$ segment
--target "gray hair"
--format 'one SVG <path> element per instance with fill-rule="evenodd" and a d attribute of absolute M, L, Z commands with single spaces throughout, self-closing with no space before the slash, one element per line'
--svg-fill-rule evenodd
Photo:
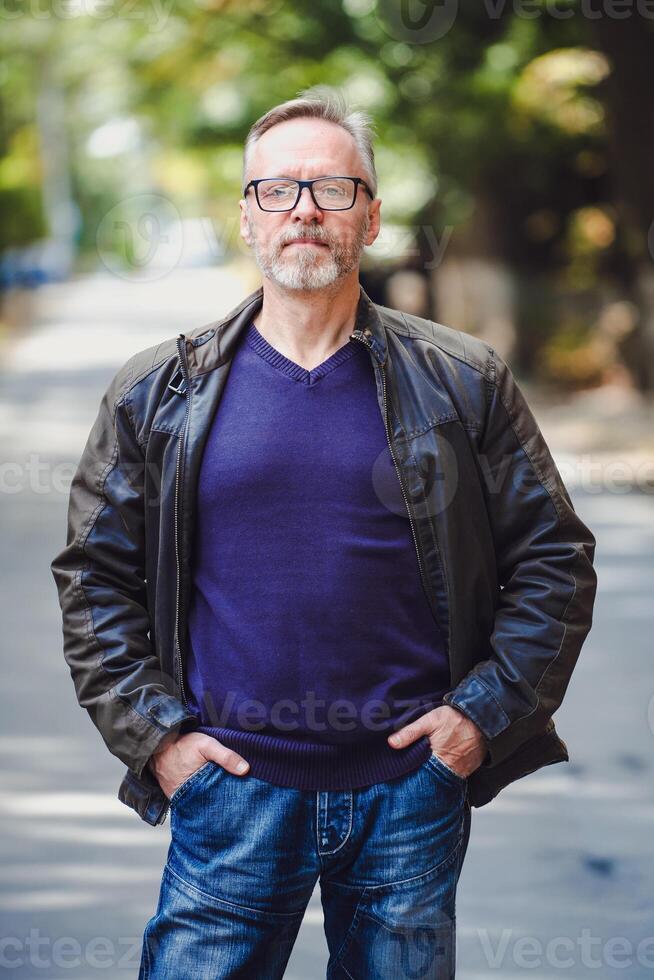
<path fill-rule="evenodd" d="M 308 118 L 325 120 L 339 125 L 353 137 L 362 159 L 364 174 L 374 196 L 377 197 L 377 176 L 375 166 L 373 143 L 375 136 L 373 120 L 367 112 L 349 106 L 343 93 L 339 90 L 327 85 L 319 85 L 300 91 L 299 97 L 285 102 L 272 108 L 255 122 L 248 133 L 244 146 L 243 167 L 243 186 L 245 186 L 251 155 L 254 145 L 262 135 L 275 125 L 288 120 L 298 118 Z"/>

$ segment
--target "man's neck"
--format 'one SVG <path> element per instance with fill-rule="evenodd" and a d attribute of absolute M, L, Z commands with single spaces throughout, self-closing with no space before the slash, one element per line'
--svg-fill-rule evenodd
<path fill-rule="evenodd" d="M 307 370 L 311 370 L 328 358 L 348 341 L 355 324 L 356 312 L 360 294 L 358 269 L 345 279 L 323 290 L 296 291 L 283 289 L 265 277 L 263 285 L 263 305 L 253 320 L 259 332 L 278 351 Z"/>

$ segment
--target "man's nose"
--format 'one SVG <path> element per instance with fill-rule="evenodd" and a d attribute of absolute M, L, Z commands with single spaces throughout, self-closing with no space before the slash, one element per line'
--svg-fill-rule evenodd
<path fill-rule="evenodd" d="M 322 218 L 322 212 L 316 207 L 308 187 L 303 187 L 301 191 L 299 199 L 292 213 L 303 219 L 309 216 L 314 217 L 318 216 Z"/>

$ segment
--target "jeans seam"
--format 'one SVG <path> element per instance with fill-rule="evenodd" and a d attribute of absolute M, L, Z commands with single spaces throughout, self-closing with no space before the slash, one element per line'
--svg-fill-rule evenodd
<path fill-rule="evenodd" d="M 181 883 L 185 887 L 213 902 L 217 902 L 228 907 L 248 912 L 256 916 L 265 917 L 272 917 L 276 919 L 283 919 L 297 917 L 304 914 L 305 910 L 297 910 L 293 912 L 282 912 L 271 910 L 258 909 L 237 903 L 228 900 L 204 891 L 186 880 L 173 869 L 168 862 L 164 868 Z"/>
<path fill-rule="evenodd" d="M 336 853 L 347 844 L 350 836 L 353 824 L 353 796 L 352 791 L 349 791 L 348 795 L 349 823 L 346 835 L 339 845 L 334 849 L 327 851 L 321 851 L 319 845 L 319 854 L 322 856 L 330 856 Z"/>
<path fill-rule="evenodd" d="M 143 945 L 144 973 L 143 980 L 149 980 L 151 973 L 151 964 L 148 943 L 147 926 L 143 941 Z"/>
<path fill-rule="evenodd" d="M 331 970 L 340 964 L 343 957 L 349 946 L 359 921 L 360 915 L 360 908 L 366 894 L 367 889 L 363 888 L 353 915 L 352 921 L 349 928 L 338 949 L 334 956 L 332 963 Z"/>
<path fill-rule="evenodd" d="M 420 881 L 445 870 L 454 861 L 461 846 L 463 838 L 463 825 L 462 821 L 457 833 L 457 842 L 447 856 L 438 864 L 426 871 L 419 874 L 402 879 L 377 885 L 345 884 L 347 883 L 328 881 L 329 886 L 338 889 L 349 891 L 359 891 L 362 887 L 364 891 L 379 894 L 385 889 L 391 889 L 402 885 Z"/>
<path fill-rule="evenodd" d="M 430 876 L 439 874 L 452 864 L 457 856 L 462 842 L 462 832 L 460 828 L 456 843 L 446 858 L 433 868 L 420 874 L 403 879 L 379 885 L 366 886 L 366 889 L 375 894 L 379 894 L 385 889 L 392 889 L 399 886 L 415 882 L 420 882 L 421 879 L 426 879 Z"/>

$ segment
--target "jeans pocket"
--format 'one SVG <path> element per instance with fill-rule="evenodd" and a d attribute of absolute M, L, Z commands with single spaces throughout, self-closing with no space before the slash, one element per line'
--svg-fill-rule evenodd
<path fill-rule="evenodd" d="M 208 760 L 181 783 L 174 791 L 169 800 L 169 806 L 172 808 L 186 792 L 193 783 L 204 773 L 217 764 L 212 760 Z"/>
<path fill-rule="evenodd" d="M 437 754 L 432 751 L 426 762 L 432 769 L 457 781 L 460 785 L 464 786 L 467 784 L 468 778 L 457 773 L 446 764 Z"/>

